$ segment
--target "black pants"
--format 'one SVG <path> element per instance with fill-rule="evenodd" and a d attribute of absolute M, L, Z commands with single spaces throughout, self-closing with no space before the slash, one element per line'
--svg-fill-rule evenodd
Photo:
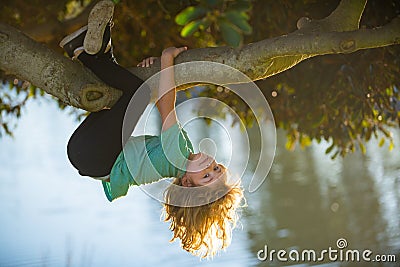
<path fill-rule="evenodd" d="M 75 131 L 68 142 L 67 151 L 69 159 L 73 166 L 78 170 L 81 175 L 96 177 L 105 176 L 109 174 L 116 159 L 122 150 L 123 146 L 133 131 L 139 119 L 150 100 L 150 91 L 148 87 L 142 89 L 134 96 L 140 99 L 133 102 L 133 106 L 129 106 L 129 124 L 122 127 L 126 111 L 131 99 L 143 81 L 119 65 L 114 61 L 111 53 L 99 56 L 95 56 L 89 55 L 84 52 L 79 55 L 78 59 L 97 76 L 105 83 L 112 87 L 123 91 L 123 95 L 111 109 L 92 113 L 88 115 Z"/>

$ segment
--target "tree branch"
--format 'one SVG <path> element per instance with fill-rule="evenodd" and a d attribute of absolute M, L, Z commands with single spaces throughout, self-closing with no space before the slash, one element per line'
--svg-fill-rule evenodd
<path fill-rule="evenodd" d="M 297 23 L 297 28 L 301 31 L 297 31 L 300 33 L 323 32 L 333 32 L 353 31 L 359 29 L 359 25 L 367 0 L 342 0 L 339 4 L 337 8 L 327 17 L 323 19 L 319 20 L 311 20 L 305 17 L 299 19 Z"/>
<path fill-rule="evenodd" d="M 64 103 L 91 111 L 97 111 L 107 107 L 111 107 L 118 99 L 121 95 L 121 92 L 106 85 L 85 67 L 77 62 L 72 61 L 48 48 L 44 45 L 36 42 L 11 26 L 0 23 L 0 68 L 6 72 L 13 74 L 22 79 L 26 80 L 39 87 L 48 93 L 62 100 Z"/>
<path fill-rule="evenodd" d="M 339 4 L 337 8 L 325 19 L 329 24 L 334 25 L 331 29 L 333 31 L 351 31 L 359 29 L 359 24 L 364 10 L 367 2 L 367 0 L 342 0 Z"/>
<path fill-rule="evenodd" d="M 292 67 L 305 59 L 319 55 L 346 53 L 351 53 L 359 50 L 382 47 L 400 43 L 400 17 L 397 17 L 390 23 L 382 27 L 371 29 L 362 29 L 348 32 L 304 33 L 294 32 L 290 34 L 264 40 L 235 49 L 230 47 L 224 47 L 193 49 L 180 54 L 175 61 L 177 64 L 185 62 L 196 61 L 211 61 L 225 64 L 235 68 L 248 75 L 250 79 L 255 80 L 263 79 L 275 75 Z M 130 68 L 131 72 L 143 79 L 147 79 L 159 71 L 159 65 L 156 64 L 149 68 Z M 186 75 L 181 73 L 176 73 L 176 79 L 180 81 L 180 75 Z M 212 70 L 203 70 L 211 72 L 208 75 L 214 75 Z"/>

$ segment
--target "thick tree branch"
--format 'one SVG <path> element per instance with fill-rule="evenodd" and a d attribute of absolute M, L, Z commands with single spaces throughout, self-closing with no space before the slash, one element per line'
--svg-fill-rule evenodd
<path fill-rule="evenodd" d="M 342 0 L 339 4 L 337 8 L 324 20 L 330 24 L 335 26 L 330 27 L 332 31 L 350 31 L 358 29 L 359 25 L 367 0 Z"/>
<path fill-rule="evenodd" d="M 367 0 L 342 0 L 339 4 L 337 8 L 327 17 L 323 19 L 319 20 L 311 20 L 305 17 L 299 19 L 297 23 L 297 28 L 299 29 L 298 33 L 313 32 L 333 32 L 353 31 L 359 29 L 359 25 Z"/>
<path fill-rule="evenodd" d="M 372 29 L 362 29 L 353 31 L 345 32 L 311 33 L 308 34 L 296 32 L 283 36 L 267 39 L 236 49 L 229 47 L 224 47 L 193 49 L 183 53 L 176 58 L 176 64 L 185 62 L 196 61 L 211 61 L 226 64 L 239 70 L 247 75 L 253 80 L 257 80 L 266 78 L 288 69 L 305 59 L 319 55 L 345 53 L 349 53 L 364 49 L 376 48 L 400 43 L 400 17 L 397 17 L 390 23 L 383 27 Z M 157 64 L 150 68 L 130 68 L 132 72 L 143 79 L 146 79 L 160 70 Z M 182 73 L 177 73 L 177 80 L 180 80 L 180 75 L 186 75 Z M 204 70 L 210 72 L 209 75 L 213 75 L 214 70 Z M 230 75 L 225 73 L 219 75 Z"/>
<path fill-rule="evenodd" d="M 12 27 L 0 23 L 0 68 L 6 72 L 28 81 L 44 90 L 48 93 L 60 99 L 67 104 L 91 111 L 97 111 L 103 108 L 112 106 L 118 99 L 121 95 L 120 91 L 110 88 L 103 83 L 92 73 L 82 65 L 67 58 L 55 52 L 44 45 L 36 42 Z"/>

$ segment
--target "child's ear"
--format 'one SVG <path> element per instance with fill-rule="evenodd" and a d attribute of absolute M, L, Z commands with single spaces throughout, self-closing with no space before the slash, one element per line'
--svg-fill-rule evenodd
<path fill-rule="evenodd" d="M 182 181 L 181 182 L 184 187 L 191 187 L 192 185 L 189 178 L 187 174 L 186 174 L 182 177 Z"/>

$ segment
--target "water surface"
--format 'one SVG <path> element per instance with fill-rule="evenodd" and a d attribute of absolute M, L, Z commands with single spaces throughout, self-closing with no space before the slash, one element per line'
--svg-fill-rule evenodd
<path fill-rule="evenodd" d="M 78 123 L 64 112 L 59 111 L 55 105 L 42 101 L 29 104 L 16 130 L 14 140 L 7 137 L 0 139 L 0 208 L 2 212 L 0 219 L 0 266 L 285 266 L 299 263 L 262 262 L 257 259 L 257 252 L 265 246 L 276 249 L 322 249 L 335 245 L 337 238 L 345 238 L 352 249 L 370 249 L 377 253 L 394 253 L 400 262 L 400 177 L 399 132 L 395 131 L 395 149 L 390 153 L 386 147 L 379 148 L 376 142 L 368 143 L 366 156 L 356 153 L 345 158 L 333 161 L 323 153 L 328 144 L 314 144 L 308 149 L 291 152 L 284 150 L 285 137 L 283 132 L 278 131 L 278 145 L 275 159 L 269 177 L 255 193 L 246 193 L 248 207 L 243 210 L 240 228 L 235 230 L 232 245 L 211 261 L 200 261 L 180 249 L 177 242 L 169 243 L 171 236 L 168 225 L 160 219 L 161 205 L 136 187 L 131 188 L 127 196 L 112 203 L 106 200 L 99 182 L 88 178 L 80 177 L 68 162 L 65 149 L 68 138 Z M 187 128 L 189 135 L 195 142 L 205 137 L 221 139 L 222 134 L 213 128 L 199 131 L 194 124 L 193 129 Z M 230 143 L 239 144 L 243 133 L 237 127 Z M 227 152 L 241 153 L 239 145 Z M 250 135 L 250 142 L 257 143 L 257 135 Z M 341 266 L 338 262 L 328 266 Z M 302 263 L 307 266 L 313 263 Z"/>

